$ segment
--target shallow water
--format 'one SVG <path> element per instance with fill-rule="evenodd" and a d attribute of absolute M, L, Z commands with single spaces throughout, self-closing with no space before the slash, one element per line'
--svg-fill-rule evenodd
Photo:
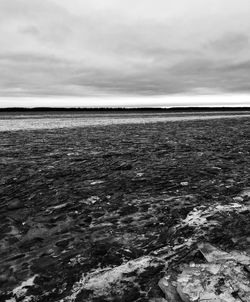
<path fill-rule="evenodd" d="M 47 115 L 41 116 L 43 115 L 20 115 L 10 116 L 4 115 L 0 116 L 0 131 L 30 130 L 43 129 L 72 128 L 78 127 L 97 126 L 102 126 L 116 124 L 135 124 L 142 123 L 165 122 L 200 120 L 205 120 L 227 118 L 237 118 L 250 117 L 250 114 L 233 115 L 229 114 L 221 114 L 213 115 L 209 114 L 195 115 L 184 115 L 178 116 L 158 114 L 145 115 L 141 114 L 135 114 L 123 116 L 119 114 L 105 115 L 85 115 L 67 115 L 64 114 L 60 115 L 56 115 L 52 117 Z"/>

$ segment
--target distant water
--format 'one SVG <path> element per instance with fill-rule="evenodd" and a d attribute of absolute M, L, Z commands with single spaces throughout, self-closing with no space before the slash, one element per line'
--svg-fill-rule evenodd
<path fill-rule="evenodd" d="M 30 114 L 28 115 L 0 115 L 0 131 L 30 130 L 43 129 L 71 128 L 93 126 L 102 126 L 116 124 L 138 124 L 142 123 L 165 122 L 200 120 L 205 120 L 227 118 L 235 118 L 250 117 L 250 114 L 233 115 L 229 114 L 208 114 L 184 115 L 176 116 L 164 114 L 129 114 L 125 115 L 117 114 L 107 115 L 103 114 L 83 115 L 79 114 L 75 115 L 71 114 L 41 115 L 34 115 Z"/>

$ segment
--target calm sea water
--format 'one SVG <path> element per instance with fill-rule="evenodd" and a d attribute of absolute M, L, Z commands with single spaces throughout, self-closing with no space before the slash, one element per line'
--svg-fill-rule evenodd
<path fill-rule="evenodd" d="M 235 114 L 203 114 L 174 116 L 171 114 L 125 114 L 127 115 L 115 114 L 110 115 L 102 114 L 95 114 L 83 115 L 79 114 L 75 115 L 71 114 L 39 115 L 2 115 L 0 117 L 0 131 L 30 130 L 41 129 L 71 128 L 93 126 L 102 126 L 116 124 L 135 124 L 142 123 L 165 122 L 169 122 L 189 120 L 203 120 L 227 118 L 235 118 L 250 117 L 250 114 L 243 114 L 239 115 Z"/>

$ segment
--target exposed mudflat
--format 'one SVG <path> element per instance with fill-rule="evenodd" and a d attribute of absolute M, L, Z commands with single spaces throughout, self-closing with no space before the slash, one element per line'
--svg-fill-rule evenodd
<path fill-rule="evenodd" d="M 165 296 L 158 284 L 159 280 L 166 275 L 175 282 L 180 280 L 180 287 L 188 288 L 182 277 L 188 266 L 207 268 L 207 254 L 199 247 L 206 242 L 236 258 L 242 267 L 233 266 L 233 270 L 241 273 L 247 289 L 250 269 L 248 261 L 250 254 L 250 123 L 249 117 L 233 118 L 222 119 L 115 125 L 93 127 L 1 132 L 0 147 L 0 301 L 47 301 L 77 302 L 86 301 L 103 302 L 107 301 L 124 302 L 162 301 Z M 236 301 L 249 301 L 239 290 L 234 290 L 232 294 Z M 173 301 L 183 301 L 170 286 L 167 291 L 173 291 Z M 236 293 L 240 295 L 241 300 L 237 300 Z M 222 274 L 226 269 L 224 263 Z"/>

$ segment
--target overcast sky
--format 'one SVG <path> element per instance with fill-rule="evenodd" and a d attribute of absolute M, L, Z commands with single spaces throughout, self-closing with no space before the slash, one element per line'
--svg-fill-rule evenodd
<path fill-rule="evenodd" d="M 137 105 L 168 105 L 176 100 L 173 96 L 178 95 L 177 105 L 190 105 L 190 95 L 210 95 L 209 104 L 214 100 L 216 105 L 220 105 L 221 96 L 230 96 L 229 105 L 239 105 L 243 104 L 239 95 L 244 94 L 244 105 L 250 104 L 246 96 L 250 93 L 250 0 L 0 0 L 0 106 L 44 106 L 59 106 L 61 99 L 64 106 L 76 105 Z M 203 106 L 208 98 L 196 98 Z M 222 106 L 228 102 L 222 101 Z"/>

